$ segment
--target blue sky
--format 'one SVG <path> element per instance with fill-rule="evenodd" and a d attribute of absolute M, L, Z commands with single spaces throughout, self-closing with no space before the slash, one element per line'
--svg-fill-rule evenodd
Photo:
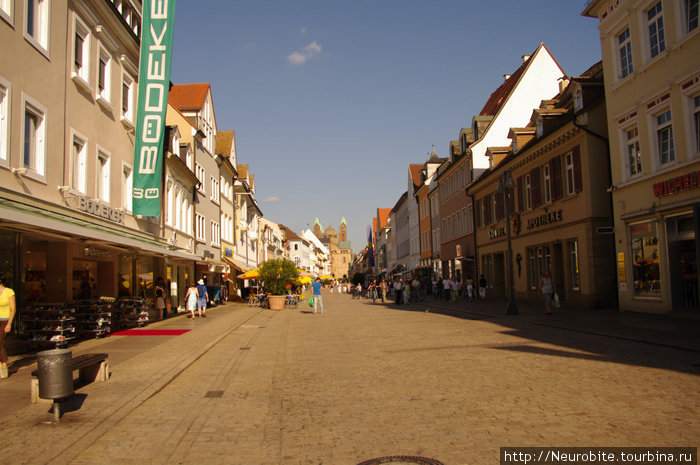
<path fill-rule="evenodd" d="M 337 226 L 344 215 L 355 252 L 366 246 L 366 228 L 378 208 L 391 208 L 407 187 L 408 163 L 424 163 L 434 143 L 438 156 L 447 156 L 448 145 L 481 109 L 491 93 L 502 83 L 504 74 L 516 71 L 523 55 L 532 53 L 543 41 L 568 75 L 580 74 L 601 58 L 597 19 L 581 17 L 584 0 L 478 1 L 341 0 L 295 1 L 250 0 L 197 2 L 181 0 L 177 3 L 171 80 L 175 83 L 211 82 L 218 129 L 235 130 L 239 163 L 249 164 L 256 181 L 256 197 L 265 217 L 299 231 L 319 217 L 323 226 Z"/>

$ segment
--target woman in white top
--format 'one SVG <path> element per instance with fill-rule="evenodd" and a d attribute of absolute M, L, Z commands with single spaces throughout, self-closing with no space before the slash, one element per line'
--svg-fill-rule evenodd
<path fill-rule="evenodd" d="M 545 313 L 550 316 L 551 312 L 551 304 L 554 291 L 552 280 L 549 272 L 546 270 L 540 282 L 540 289 L 545 299 Z"/>

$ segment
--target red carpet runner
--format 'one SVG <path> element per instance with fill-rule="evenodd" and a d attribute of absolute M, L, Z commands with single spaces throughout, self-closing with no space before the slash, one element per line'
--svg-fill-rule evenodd
<path fill-rule="evenodd" d="M 112 333 L 112 336 L 174 336 L 181 335 L 191 330 L 188 329 L 164 329 L 160 330 L 152 329 L 128 329 L 130 330 L 125 330 L 114 333 Z"/>

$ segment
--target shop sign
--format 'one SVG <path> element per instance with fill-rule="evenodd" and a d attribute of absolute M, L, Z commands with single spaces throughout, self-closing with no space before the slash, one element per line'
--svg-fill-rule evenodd
<path fill-rule="evenodd" d="M 550 212 L 544 214 L 527 220 L 527 228 L 531 229 L 543 226 L 550 224 L 561 222 L 563 218 L 561 209 L 556 211 Z"/>
<path fill-rule="evenodd" d="M 233 250 L 230 248 L 225 248 L 224 251 L 226 257 L 232 257 L 233 255 Z"/>
<path fill-rule="evenodd" d="M 78 209 L 98 217 L 110 220 L 117 223 L 121 223 L 123 219 L 123 211 L 111 207 L 103 203 L 98 200 L 94 200 L 82 195 L 78 197 Z"/>
<path fill-rule="evenodd" d="M 111 252 L 107 250 L 101 249 L 94 247 L 86 246 L 83 250 L 83 255 L 87 257 L 100 258 L 108 258 L 111 256 Z"/>
<path fill-rule="evenodd" d="M 206 261 L 207 258 L 212 259 L 216 256 L 212 253 L 212 252 L 208 250 L 204 250 L 203 253 L 203 257 Z"/>
<path fill-rule="evenodd" d="M 493 239 L 501 237 L 506 235 L 506 232 L 504 227 L 492 227 L 492 228 L 489 232 L 489 239 Z"/>
<path fill-rule="evenodd" d="M 700 187 L 700 169 L 699 171 L 684 174 L 652 185 L 654 195 L 657 197 L 676 194 L 688 190 L 695 189 Z"/>
<path fill-rule="evenodd" d="M 626 275 L 625 254 L 622 252 L 618 252 L 617 259 L 618 283 L 622 283 L 626 282 Z"/>

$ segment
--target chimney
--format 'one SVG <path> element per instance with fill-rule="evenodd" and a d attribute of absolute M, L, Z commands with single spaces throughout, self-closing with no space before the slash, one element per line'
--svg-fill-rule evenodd
<path fill-rule="evenodd" d="M 524 63 L 532 56 L 528 54 L 524 54 L 526 55 L 522 55 L 522 58 L 521 56 L 523 63 Z"/>
<path fill-rule="evenodd" d="M 561 93 L 565 90 L 568 85 L 570 81 L 568 78 L 564 77 L 558 79 L 559 85 L 559 93 Z"/>
<path fill-rule="evenodd" d="M 507 81 L 511 76 L 511 74 L 504 74 L 503 77 L 504 77 L 504 81 Z"/>

